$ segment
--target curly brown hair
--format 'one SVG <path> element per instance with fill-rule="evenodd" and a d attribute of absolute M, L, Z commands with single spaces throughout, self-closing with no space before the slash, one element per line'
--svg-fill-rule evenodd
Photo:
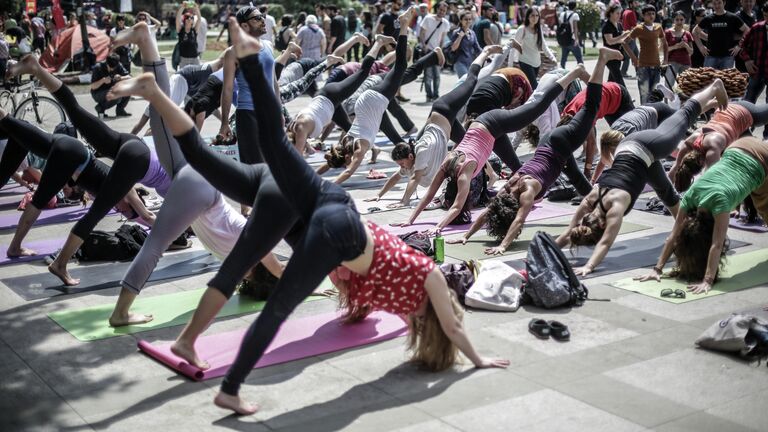
<path fill-rule="evenodd" d="M 521 133 L 523 138 L 529 141 L 529 142 L 535 149 L 538 145 L 540 140 L 540 130 L 535 124 L 530 124 L 524 128 Z"/>
<path fill-rule="evenodd" d="M 488 235 L 499 241 L 503 240 L 506 235 L 509 228 L 516 217 L 520 208 L 520 204 L 518 198 L 512 194 L 504 193 L 499 193 L 490 201 L 487 207 L 488 211 L 488 224 L 487 231 Z"/>
<path fill-rule="evenodd" d="M 597 244 L 604 234 L 605 228 L 604 219 L 591 213 L 583 218 L 580 224 L 572 229 L 569 234 L 569 238 L 572 246 L 593 246 Z"/>
<path fill-rule="evenodd" d="M 676 268 L 677 276 L 687 280 L 702 280 L 705 276 L 714 229 L 715 222 L 712 214 L 705 211 L 692 210 L 687 213 L 682 230 L 675 243 L 674 252 L 677 264 Z M 715 281 L 719 278 L 719 271 L 723 269 L 726 259 L 726 254 L 729 248 L 729 242 L 726 238 L 722 249 L 720 261 Z"/>
<path fill-rule="evenodd" d="M 702 152 L 698 150 L 692 150 L 684 156 L 675 177 L 675 187 L 679 192 L 683 192 L 689 189 L 695 176 L 700 173 L 704 165 L 704 156 Z"/>

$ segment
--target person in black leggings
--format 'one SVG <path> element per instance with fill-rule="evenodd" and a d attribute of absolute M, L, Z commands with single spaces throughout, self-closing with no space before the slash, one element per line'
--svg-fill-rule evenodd
<path fill-rule="evenodd" d="M 416 252 L 370 222 L 364 224 L 351 198 L 340 186 L 322 180 L 291 147 L 284 134 L 275 97 L 267 91 L 268 87 L 256 53 L 261 43 L 251 37 L 241 42 L 242 32 L 232 32 L 233 45 L 239 50 L 238 55 L 253 95 L 261 95 L 261 103 L 254 106 L 260 126 L 259 140 L 262 153 L 272 172 L 277 184 L 305 227 L 299 241 L 276 289 L 255 321 L 244 336 L 238 355 L 223 381 L 219 393 L 214 400 L 214 404 L 241 414 L 252 414 L 257 408 L 243 401 L 238 395 L 240 385 L 272 341 L 280 326 L 291 313 L 329 273 L 341 266 L 366 282 L 366 276 L 375 273 L 380 266 L 387 266 L 397 250 L 401 254 L 412 256 L 422 268 L 414 268 L 411 273 L 422 286 L 409 285 L 410 292 L 415 293 L 423 288 L 421 300 L 429 307 L 433 307 L 438 320 L 437 329 L 446 329 L 445 336 L 479 368 L 508 366 L 508 360 L 482 358 L 474 349 L 460 323 L 459 313 L 453 308 L 450 293 L 443 277 L 427 257 Z M 370 281 L 374 290 L 378 288 L 394 295 L 394 282 Z M 349 284 L 357 286 L 356 279 L 349 279 Z M 400 267 L 391 270 L 403 272 Z M 230 29 L 235 25 L 230 19 Z"/>
<path fill-rule="evenodd" d="M 69 257 L 73 255 L 93 229 L 147 172 L 150 162 L 150 150 L 144 142 L 135 135 L 116 132 L 105 125 L 103 121 L 80 106 L 71 90 L 59 80 L 39 65 L 37 58 L 33 55 L 28 55 L 12 67 L 11 74 L 16 75 L 31 73 L 43 84 L 62 106 L 73 124 L 88 143 L 104 156 L 114 160 L 102 190 L 98 191 L 97 196 L 87 213 L 76 223 L 63 247 L 59 257 Z M 66 261 L 62 262 L 57 259 L 52 265 L 51 270 L 67 285 L 73 285 L 77 283 L 66 271 Z"/>

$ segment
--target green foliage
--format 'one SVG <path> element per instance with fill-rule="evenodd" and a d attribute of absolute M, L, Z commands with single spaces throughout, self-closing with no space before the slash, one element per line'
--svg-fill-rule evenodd
<path fill-rule="evenodd" d="M 22 11 L 25 3 L 24 0 L 0 0 L 0 10 L 9 12 L 11 16 L 15 18 L 16 14 Z"/>
<path fill-rule="evenodd" d="M 202 17 L 206 19 L 207 23 L 208 22 L 210 26 L 215 15 L 218 11 L 218 8 L 212 4 L 207 3 L 200 5 L 200 12 Z"/>
<path fill-rule="evenodd" d="M 274 4 L 270 3 L 268 6 L 268 14 L 274 17 L 279 27 L 280 18 L 287 12 L 283 4 Z"/>
<path fill-rule="evenodd" d="M 323 3 L 327 5 L 334 4 L 339 7 L 339 9 L 344 15 L 349 8 L 354 8 L 359 13 L 363 10 L 363 6 L 358 0 L 327 0 L 323 1 L 291 0 L 284 0 L 277 4 L 270 4 L 270 15 L 274 16 L 279 21 L 280 17 L 285 13 L 290 13 L 295 15 L 301 12 L 305 12 L 308 14 L 314 14 L 314 3 Z M 277 8 L 282 8 L 282 13 L 277 13 Z"/>
<path fill-rule="evenodd" d="M 578 14 L 580 19 L 578 24 L 580 32 L 590 32 L 599 29 L 600 21 L 600 13 L 598 8 L 594 3 L 578 2 L 576 7 L 576 11 Z"/>

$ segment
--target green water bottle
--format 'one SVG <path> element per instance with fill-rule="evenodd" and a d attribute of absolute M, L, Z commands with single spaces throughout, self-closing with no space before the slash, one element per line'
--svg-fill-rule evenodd
<path fill-rule="evenodd" d="M 438 234 L 434 239 L 433 244 L 433 248 L 435 255 L 435 261 L 439 263 L 443 263 L 445 255 L 445 247 L 444 238 L 440 235 L 442 234 Z"/>

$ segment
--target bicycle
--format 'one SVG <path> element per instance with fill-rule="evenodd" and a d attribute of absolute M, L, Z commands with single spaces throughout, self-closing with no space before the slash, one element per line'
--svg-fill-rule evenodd
<path fill-rule="evenodd" d="M 39 127 L 50 134 L 58 124 L 67 120 L 64 110 L 54 98 L 47 96 L 38 94 L 36 81 L 32 80 L 23 83 L 17 78 L 9 82 L 7 81 L 4 89 L 0 90 L 0 107 L 6 111 L 13 114 L 15 118 L 26 121 Z"/>

